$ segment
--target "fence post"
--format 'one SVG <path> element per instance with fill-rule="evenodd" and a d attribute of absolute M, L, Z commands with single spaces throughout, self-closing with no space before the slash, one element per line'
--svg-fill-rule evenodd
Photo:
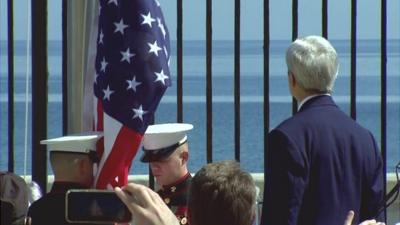
<path fill-rule="evenodd" d="M 32 180 L 38 183 L 44 193 L 46 192 L 47 180 L 47 155 L 46 146 L 40 144 L 40 141 L 47 137 L 47 113 L 48 91 L 47 86 L 48 76 L 47 41 L 47 0 L 37 1 L 31 0 L 32 8 L 31 12 L 32 14 Z"/>

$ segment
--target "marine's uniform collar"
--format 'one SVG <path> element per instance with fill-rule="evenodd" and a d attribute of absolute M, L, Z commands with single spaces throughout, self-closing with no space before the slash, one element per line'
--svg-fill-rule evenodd
<path fill-rule="evenodd" d="M 172 184 L 164 186 L 157 192 L 163 200 L 167 205 L 174 213 L 182 225 L 187 225 L 187 199 L 189 186 L 192 178 L 189 172 L 181 178 L 176 182 Z"/>
<path fill-rule="evenodd" d="M 177 181 L 171 184 L 162 186 L 161 190 L 165 193 L 174 193 L 180 191 L 181 189 L 186 187 L 189 183 L 191 179 L 191 175 L 189 172 L 186 174 L 181 178 Z"/>

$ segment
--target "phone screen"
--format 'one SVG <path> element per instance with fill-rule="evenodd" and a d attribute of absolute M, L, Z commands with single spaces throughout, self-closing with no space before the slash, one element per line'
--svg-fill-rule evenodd
<path fill-rule="evenodd" d="M 129 210 L 123 202 L 119 198 L 114 191 L 96 190 L 68 190 L 66 197 L 66 220 L 70 222 L 79 222 L 83 223 L 85 222 L 108 223 L 123 223 L 131 221 L 131 214 Z"/>

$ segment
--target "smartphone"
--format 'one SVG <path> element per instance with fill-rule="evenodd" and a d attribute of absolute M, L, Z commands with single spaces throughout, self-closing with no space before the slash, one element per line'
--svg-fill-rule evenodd
<path fill-rule="evenodd" d="M 127 223 L 132 220 L 130 211 L 127 207 L 113 191 L 106 190 L 84 189 L 71 189 L 66 194 L 66 221 L 73 223 Z"/>

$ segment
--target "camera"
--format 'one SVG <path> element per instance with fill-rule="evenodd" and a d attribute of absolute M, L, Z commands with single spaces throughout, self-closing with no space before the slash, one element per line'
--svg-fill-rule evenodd
<path fill-rule="evenodd" d="M 66 221 L 73 223 L 126 223 L 132 220 L 130 212 L 126 205 L 121 201 L 114 191 L 105 190 L 85 189 L 71 189 L 66 194 L 66 208 Z"/>

